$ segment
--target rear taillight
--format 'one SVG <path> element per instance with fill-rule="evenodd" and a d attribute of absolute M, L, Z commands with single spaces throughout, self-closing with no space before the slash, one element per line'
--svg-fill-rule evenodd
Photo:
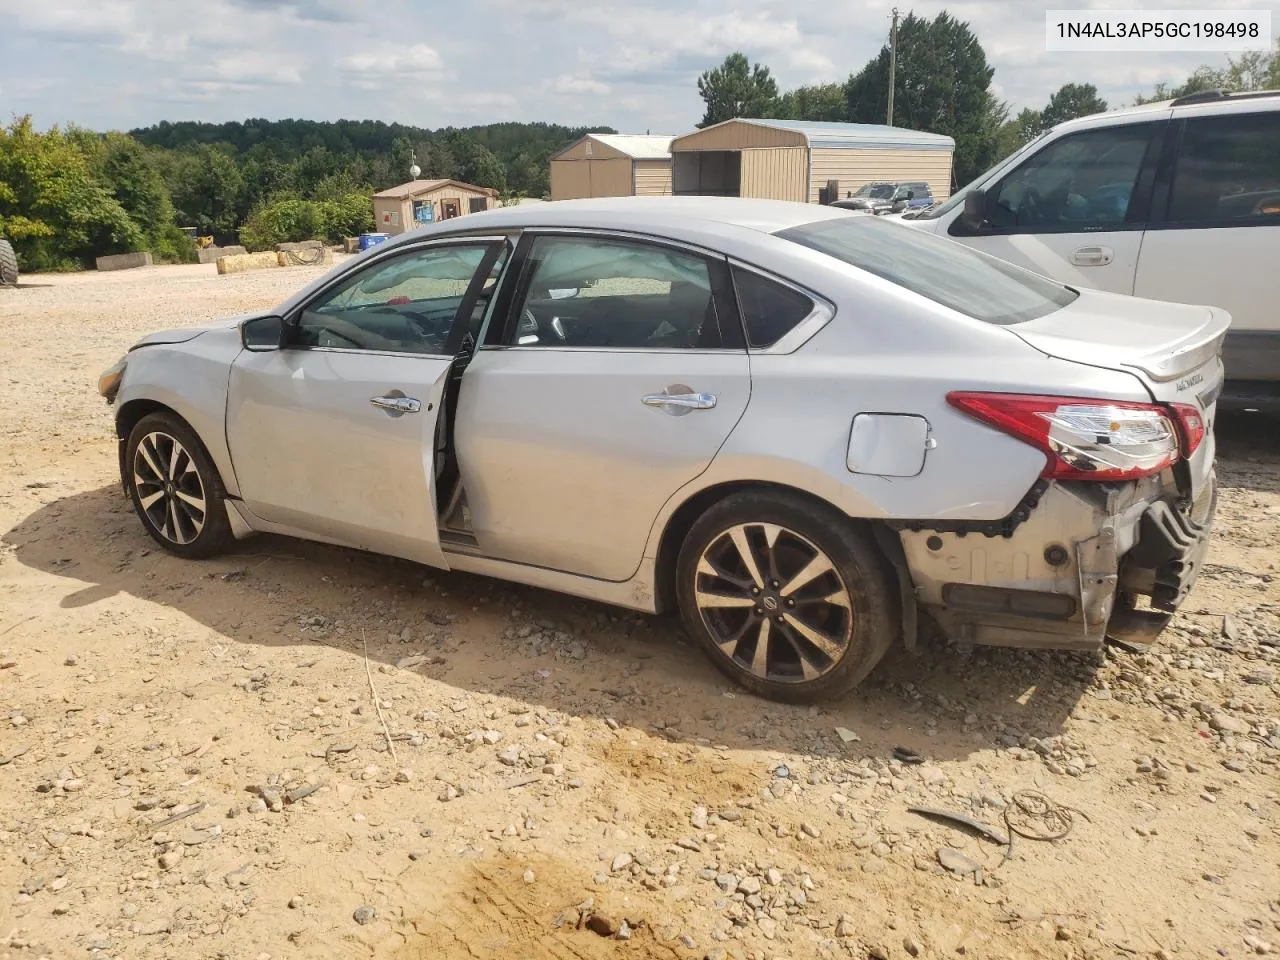
<path fill-rule="evenodd" d="M 1204 439 L 1207 431 L 1207 427 L 1203 414 L 1198 407 L 1191 404 L 1175 403 L 1170 405 L 1177 417 L 1178 423 L 1182 437 L 1182 455 L 1189 459 Z"/>
<path fill-rule="evenodd" d="M 1064 480 L 1125 480 L 1161 472 L 1179 459 L 1179 437 L 1168 411 L 1156 405 L 1073 397 L 996 393 L 954 392 L 947 395 L 948 402 L 961 411 L 1041 450 L 1048 458 L 1042 477 Z"/>

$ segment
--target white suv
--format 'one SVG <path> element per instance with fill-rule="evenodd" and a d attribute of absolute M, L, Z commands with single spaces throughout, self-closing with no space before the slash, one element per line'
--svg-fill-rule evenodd
<path fill-rule="evenodd" d="M 1222 400 L 1230 405 L 1280 407 L 1280 303 L 1276 283 L 1280 262 L 1280 92 L 1233 94 L 1211 92 L 1078 119 L 1058 125 L 993 168 L 945 203 L 902 223 L 952 238 L 1065 283 L 1160 300 L 1222 307 L 1233 316 L 1223 353 L 1228 381 Z"/>

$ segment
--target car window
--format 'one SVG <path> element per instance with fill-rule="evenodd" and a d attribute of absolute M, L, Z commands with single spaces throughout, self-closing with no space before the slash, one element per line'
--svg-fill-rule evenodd
<path fill-rule="evenodd" d="M 587 237 L 541 237 L 533 239 L 525 269 L 518 319 L 513 341 L 516 346 L 674 349 L 719 348 L 721 339 L 708 261 L 699 256 L 651 244 Z"/>
<path fill-rule="evenodd" d="M 947 239 L 873 217 L 842 217 L 807 224 L 779 232 L 778 236 L 829 255 L 978 320 L 995 324 L 1014 324 L 1047 315 L 1074 301 L 1078 295 L 1073 290 L 999 259 Z"/>
<path fill-rule="evenodd" d="M 292 342 L 298 346 L 347 348 L 423 354 L 442 354 L 458 308 L 488 248 L 484 243 L 423 248 L 369 266 L 303 309 Z"/>
<path fill-rule="evenodd" d="M 1190 118 L 1186 123 L 1176 165 L 1167 219 L 1173 222 L 1217 222 L 1262 217 L 1280 225 L 1280 111 L 1251 114 Z"/>
<path fill-rule="evenodd" d="M 733 279 L 749 345 L 754 348 L 766 348 L 774 344 L 793 329 L 813 312 L 815 305 L 809 297 L 791 288 L 767 278 L 753 271 L 734 268 Z"/>
<path fill-rule="evenodd" d="M 1124 223 L 1129 202 L 1154 126 L 1143 124 L 1094 129 L 1063 137 L 1024 162 L 990 190 L 988 218 L 993 228 L 1066 228 Z"/>

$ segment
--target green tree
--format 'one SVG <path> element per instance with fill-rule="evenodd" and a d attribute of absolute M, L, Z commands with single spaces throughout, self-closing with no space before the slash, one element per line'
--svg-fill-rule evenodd
<path fill-rule="evenodd" d="M 998 151 L 997 134 L 1008 112 L 989 90 L 994 71 L 989 65 L 984 50 L 967 23 L 957 20 L 944 11 L 931 21 L 909 12 L 899 26 L 896 70 L 894 125 L 947 135 L 955 139 L 954 176 L 961 185 L 991 165 Z M 855 122 L 884 124 L 886 117 L 890 51 L 887 42 L 878 55 L 848 81 L 846 89 L 849 117 Z"/>
<path fill-rule="evenodd" d="M 1068 120 L 1104 112 L 1109 108 L 1107 102 L 1099 97 L 1096 87 L 1092 84 L 1066 83 L 1051 96 L 1041 115 L 1043 127 L 1048 129 Z"/>
<path fill-rule="evenodd" d="M 835 83 L 807 86 L 802 86 L 786 93 L 779 100 L 776 113 L 779 118 L 812 121 L 843 122 L 848 120 L 848 108 L 844 85 Z"/>
<path fill-rule="evenodd" d="M 25 270 L 60 269 L 89 264 L 96 256 L 142 249 L 144 240 L 142 232 L 117 199 L 95 177 L 82 146 L 83 136 L 78 132 L 65 133 L 55 126 L 43 134 L 34 129 L 29 115 L 17 118 L 6 128 L 0 128 L 0 233 L 11 240 Z"/>
<path fill-rule="evenodd" d="M 243 178 L 228 150 L 205 144 L 182 150 L 171 172 L 170 191 L 180 226 L 195 226 L 203 233 L 222 235 L 232 233 L 242 218 Z"/>
<path fill-rule="evenodd" d="M 758 63 L 751 65 L 744 54 L 736 52 L 726 57 L 720 66 L 703 72 L 697 82 L 698 91 L 705 103 L 704 117 L 697 127 L 704 127 L 738 117 L 766 118 L 774 115 L 778 106 L 778 87 L 768 67 Z"/>
<path fill-rule="evenodd" d="M 1004 123 L 1000 127 L 997 139 L 998 146 L 995 159 L 1002 159 L 1033 140 L 1042 133 L 1045 127 L 1040 111 L 1025 107 L 1016 117 Z"/>
<path fill-rule="evenodd" d="M 1228 58 L 1226 67 L 1199 66 L 1182 84 L 1171 87 L 1164 83 L 1158 83 L 1150 95 L 1139 95 L 1134 102 L 1138 104 L 1160 102 L 1211 90 L 1234 92 L 1280 89 L 1280 38 L 1276 39 L 1270 52 L 1252 51 Z"/>

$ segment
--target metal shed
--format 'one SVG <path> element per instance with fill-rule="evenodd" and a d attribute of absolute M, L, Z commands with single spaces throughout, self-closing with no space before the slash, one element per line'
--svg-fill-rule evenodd
<path fill-rule="evenodd" d="M 593 197 L 671 195 L 671 136 L 588 134 L 550 159 L 551 200 Z"/>
<path fill-rule="evenodd" d="M 497 204 L 497 191 L 492 188 L 478 186 L 450 179 L 416 180 L 373 194 L 375 230 L 392 235 L 399 234 L 418 225 L 489 209 Z"/>
<path fill-rule="evenodd" d="M 677 195 L 715 195 L 817 202 L 848 197 L 865 183 L 886 180 L 928 181 L 935 198 L 942 201 L 950 196 L 954 141 L 950 137 L 882 125 L 758 119 L 732 119 L 672 140 L 673 192 Z M 819 194 L 830 185 L 836 189 L 829 197 Z"/>

